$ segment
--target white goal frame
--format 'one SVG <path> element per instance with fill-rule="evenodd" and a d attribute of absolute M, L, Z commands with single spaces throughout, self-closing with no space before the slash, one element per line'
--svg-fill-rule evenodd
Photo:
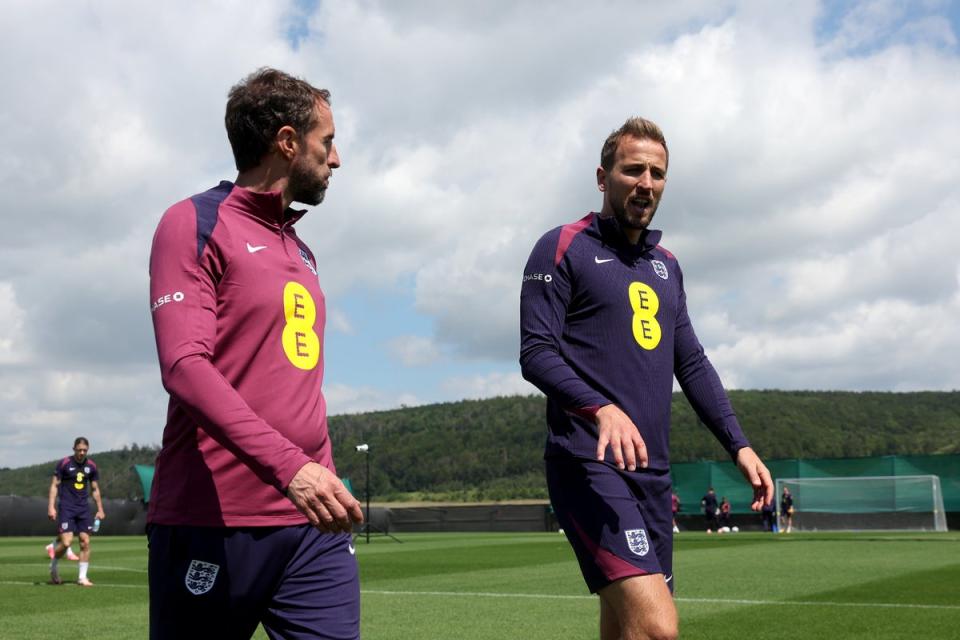
<path fill-rule="evenodd" d="M 794 499 L 793 530 L 806 531 L 850 531 L 873 530 L 906 531 L 948 531 L 940 479 L 937 475 L 894 475 L 889 476 L 811 477 L 777 479 L 775 499 L 778 525 L 783 529 L 786 514 L 781 514 L 781 498 L 784 486 L 789 487 Z M 918 485 L 929 486 L 929 499 L 915 500 L 908 504 L 901 504 L 897 497 L 897 486 L 912 485 L 915 492 Z M 842 503 L 859 500 L 876 508 L 844 510 Z M 815 492 L 808 493 L 809 499 L 804 503 L 804 487 L 815 488 Z M 830 503 L 831 498 L 823 495 L 829 489 L 834 504 Z M 857 488 L 857 494 L 845 494 L 844 490 L 850 491 Z"/>

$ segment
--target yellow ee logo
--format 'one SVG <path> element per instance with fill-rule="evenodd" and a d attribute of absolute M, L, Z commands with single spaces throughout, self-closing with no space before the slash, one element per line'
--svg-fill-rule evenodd
<path fill-rule="evenodd" d="M 310 370 L 316 367 L 320 358 L 320 338 L 313 330 L 317 312 L 315 302 L 306 288 L 297 282 L 289 282 L 284 286 L 283 299 L 285 320 L 286 324 L 282 333 L 282 346 L 289 361 L 296 367 L 303 370 Z"/>
<path fill-rule="evenodd" d="M 84 473 L 80 470 L 76 475 L 75 483 L 74 484 L 74 488 L 78 490 L 83 490 L 85 485 L 84 484 Z"/>
<path fill-rule="evenodd" d="M 634 282 L 629 286 L 628 293 L 631 306 L 634 312 L 632 323 L 633 334 L 636 341 L 643 349 L 652 350 L 658 346 L 662 337 L 661 328 L 655 317 L 659 309 L 659 300 L 654 290 L 647 284 L 640 282 Z"/>

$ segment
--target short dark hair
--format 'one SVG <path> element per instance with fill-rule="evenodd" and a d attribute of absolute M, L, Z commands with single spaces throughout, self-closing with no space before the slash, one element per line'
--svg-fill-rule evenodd
<path fill-rule="evenodd" d="M 631 136 L 642 140 L 645 139 L 660 143 L 663 147 L 666 155 L 667 167 L 669 163 L 669 151 L 663 134 L 658 125 L 651 121 L 641 117 L 631 117 L 618 129 L 612 132 L 605 141 L 601 153 L 601 167 L 606 171 L 610 171 L 614 164 L 616 151 L 620 140 L 625 136 Z"/>
<path fill-rule="evenodd" d="M 275 69 L 262 67 L 231 88 L 226 107 L 225 124 L 238 172 L 255 168 L 270 151 L 276 134 L 281 127 L 289 125 L 301 134 L 305 134 L 317 124 L 316 100 L 330 104 L 330 91 L 313 86 L 301 79 Z"/>
<path fill-rule="evenodd" d="M 73 447 L 75 448 L 80 444 L 84 444 L 88 447 L 90 446 L 88 441 L 87 438 L 81 436 L 75 439 Z"/>

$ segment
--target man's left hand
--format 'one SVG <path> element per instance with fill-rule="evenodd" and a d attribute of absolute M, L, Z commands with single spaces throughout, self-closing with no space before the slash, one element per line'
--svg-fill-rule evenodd
<path fill-rule="evenodd" d="M 770 472 L 757 455 L 750 447 L 744 447 L 737 452 L 736 463 L 741 472 L 753 488 L 754 494 L 751 510 L 760 511 L 764 505 L 772 502 L 774 495 L 774 487 Z"/>

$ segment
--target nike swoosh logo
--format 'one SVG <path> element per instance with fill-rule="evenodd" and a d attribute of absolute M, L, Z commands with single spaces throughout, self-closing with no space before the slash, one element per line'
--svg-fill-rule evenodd
<path fill-rule="evenodd" d="M 673 579 L 673 576 L 671 574 L 670 576 L 665 578 L 665 582 L 668 583 Z"/>
<path fill-rule="evenodd" d="M 352 544 L 348 544 L 348 550 L 351 555 L 355 555 L 355 548 Z"/>
<path fill-rule="evenodd" d="M 605 259 L 601 259 L 597 256 L 595 256 L 595 263 L 597 264 L 601 264 L 615 260 L 613 258 Z"/>
<path fill-rule="evenodd" d="M 265 245 L 253 246 L 247 241 L 246 246 L 249 253 L 255 253 L 262 250 L 266 249 L 268 247 Z"/>

